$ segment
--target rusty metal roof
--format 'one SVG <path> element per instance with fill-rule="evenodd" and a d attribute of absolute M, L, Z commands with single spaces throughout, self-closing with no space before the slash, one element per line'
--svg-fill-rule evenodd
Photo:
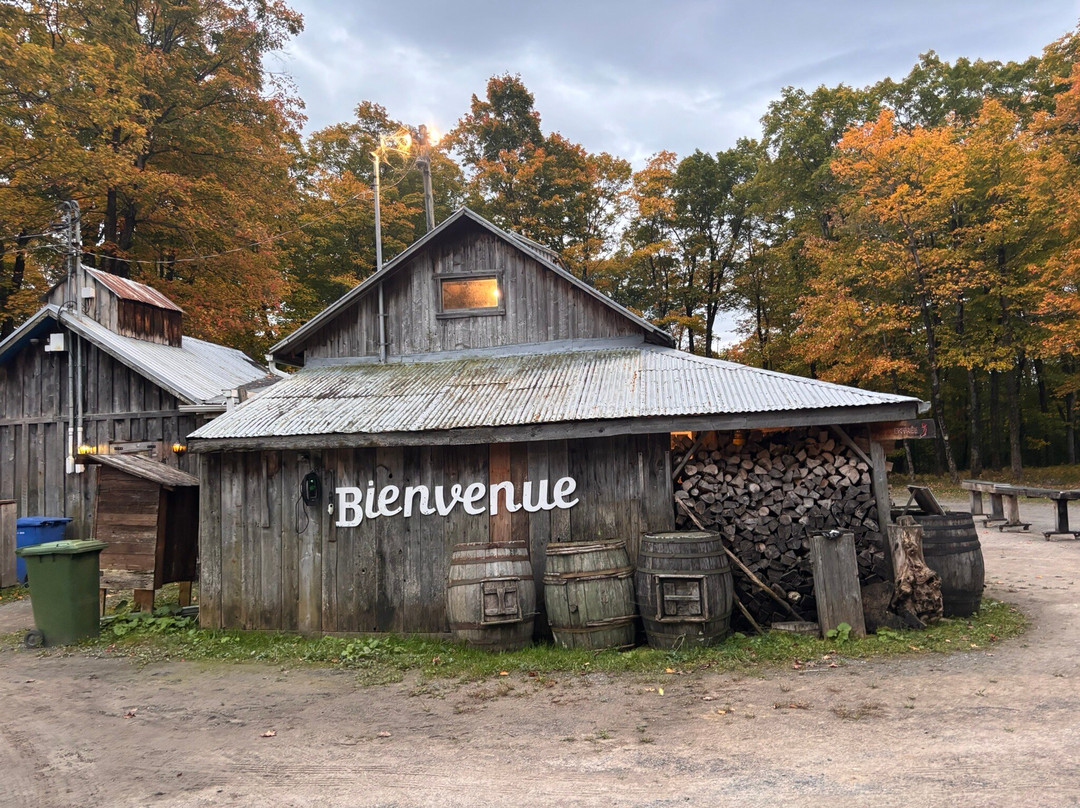
<path fill-rule="evenodd" d="M 669 348 L 642 344 L 637 346 L 482 356 L 448 357 L 433 361 L 336 365 L 301 370 L 255 399 L 210 422 L 192 434 L 191 438 L 208 439 L 434 431 L 481 427 L 501 427 L 613 419 L 722 415 L 861 407 L 886 404 L 911 405 L 912 416 L 919 402 L 916 398 L 872 392 L 697 356 Z"/>
<path fill-rule="evenodd" d="M 109 466 L 131 475 L 170 487 L 187 487 L 200 485 L 198 477 L 166 464 L 137 454 L 113 454 L 111 455 L 85 455 L 87 461 Z"/>
<path fill-rule="evenodd" d="M 122 299 L 134 301 L 173 311 L 182 312 L 182 309 L 175 304 L 160 292 L 149 286 L 103 271 L 83 266 L 84 271 L 103 284 Z"/>

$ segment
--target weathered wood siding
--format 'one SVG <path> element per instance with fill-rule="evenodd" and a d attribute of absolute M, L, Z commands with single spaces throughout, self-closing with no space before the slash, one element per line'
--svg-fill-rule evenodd
<path fill-rule="evenodd" d="M 98 483 L 93 535 L 109 544 L 100 554 L 100 569 L 153 574 L 155 567 L 158 539 L 159 509 L 161 505 L 161 486 L 151 481 L 137 478 L 113 468 L 102 466 L 97 469 Z"/>
<path fill-rule="evenodd" d="M 388 356 L 395 356 L 572 339 L 623 337 L 641 334 L 639 326 L 481 227 L 470 223 L 416 256 L 384 281 Z M 305 348 L 307 358 L 376 356 L 379 352 L 377 290 L 372 290 L 308 339 Z M 505 313 L 439 319 L 439 276 L 467 273 L 486 274 L 501 273 Z"/>
<path fill-rule="evenodd" d="M 445 612 L 446 572 L 453 546 L 459 543 L 516 540 L 528 542 L 536 581 L 542 580 L 547 542 L 617 536 L 627 540 L 631 558 L 635 558 L 641 532 L 674 529 L 668 434 L 657 434 L 584 440 L 485 445 L 326 450 L 308 455 L 290 451 L 209 453 L 203 457 L 200 492 L 200 613 L 203 626 L 323 632 L 391 631 L 404 632 L 444 632 L 447 628 Z M 327 510 L 331 473 L 337 485 L 364 487 L 370 479 L 378 485 L 444 485 L 514 481 L 519 492 L 523 481 L 575 477 L 579 504 L 568 510 L 469 515 L 458 506 L 447 516 L 379 517 L 349 528 L 337 527 Z M 313 469 L 320 471 L 327 492 L 321 506 L 304 507 L 299 501 L 300 478 Z"/>
<path fill-rule="evenodd" d="M 87 273 L 84 278 L 87 286 L 96 290 L 93 299 L 85 300 L 72 295 L 72 299 L 78 299 L 79 311 L 116 333 L 144 340 L 179 347 L 182 340 L 183 318 L 182 312 L 166 309 L 139 301 L 119 298 L 112 290 Z M 68 298 L 67 280 L 50 290 L 47 302 L 62 307 Z"/>
<path fill-rule="evenodd" d="M 68 359 L 71 351 L 46 353 L 40 345 L 28 345 L 0 370 L 0 499 L 15 499 L 19 515 L 66 515 L 74 519 L 67 535 L 82 538 L 90 536 L 97 474 L 94 465 L 78 475 L 65 474 L 68 419 Z M 204 421 L 197 415 L 180 413 L 178 399 L 92 345 L 84 342 L 84 443 L 103 447 L 111 441 L 160 441 L 167 447 L 184 438 Z M 198 458 L 190 454 L 178 458 L 169 451 L 164 454 L 167 463 L 196 474 Z M 67 336 L 69 348 L 75 345 L 70 331 Z"/>

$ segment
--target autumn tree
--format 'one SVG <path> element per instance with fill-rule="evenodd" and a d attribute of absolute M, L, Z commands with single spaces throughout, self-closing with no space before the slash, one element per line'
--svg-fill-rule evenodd
<path fill-rule="evenodd" d="M 354 121 L 328 126 L 312 134 L 305 143 L 302 165 L 301 198 L 295 231 L 286 241 L 294 288 L 287 307 L 292 321 L 307 319 L 375 271 L 374 180 L 373 154 L 380 154 L 381 188 L 380 216 L 385 261 L 400 252 L 426 233 L 422 175 L 417 165 L 420 147 L 417 130 L 391 118 L 382 106 L 366 101 L 357 106 Z M 436 223 L 446 218 L 460 203 L 462 188 L 461 171 L 436 143 L 429 147 Z"/>
<path fill-rule="evenodd" d="M 841 141 L 833 170 L 847 189 L 841 203 L 848 225 L 843 241 L 820 246 L 838 262 L 858 270 L 854 277 L 864 274 L 870 278 L 875 295 L 888 289 L 891 297 L 884 305 L 901 307 L 901 316 L 918 336 L 924 355 L 922 365 L 948 473 L 958 476 L 945 416 L 944 377 L 949 358 L 943 354 L 941 323 L 944 309 L 956 298 L 958 280 L 968 270 L 954 248 L 955 213 L 967 195 L 964 172 L 964 156 L 948 130 L 915 128 L 909 132 L 898 129 L 892 112 L 884 109 L 875 121 L 850 130 Z M 828 328 L 828 323 L 813 320 L 814 308 L 806 302 L 801 309 L 804 326 L 811 331 Z"/>
<path fill-rule="evenodd" d="M 534 108 L 534 97 L 518 76 L 504 75 L 490 78 L 484 99 L 473 95 L 470 110 L 448 135 L 447 145 L 459 156 L 467 175 L 467 202 L 483 215 L 558 252 L 570 270 L 589 283 L 612 252 L 618 239 L 631 172 L 629 162 L 606 153 L 592 154 L 558 133 L 542 134 L 540 113 Z"/>
<path fill-rule="evenodd" d="M 29 2 L 5 6 L 0 46 L 0 169 L 8 179 L 4 196 L 18 199 L 20 215 L 40 223 L 45 210 L 64 198 L 76 198 L 83 208 L 84 262 L 155 284 L 186 308 L 188 322 L 194 333 L 256 349 L 274 336 L 276 307 L 288 288 L 273 235 L 289 226 L 295 194 L 291 172 L 298 146 L 299 103 L 286 88 L 268 79 L 262 59 L 301 30 L 301 18 L 278 0 L 149 0 L 65 0 L 57 3 Z"/>
<path fill-rule="evenodd" d="M 631 199 L 633 203 L 631 222 L 624 237 L 631 252 L 625 269 L 639 277 L 638 288 L 652 291 L 652 298 L 643 306 L 657 322 L 670 328 L 689 350 L 713 356 L 717 314 L 733 305 L 731 295 L 733 278 L 742 266 L 744 257 L 744 232 L 748 226 L 750 202 L 749 187 L 758 165 L 759 147 L 755 142 L 743 140 L 734 148 L 711 155 L 699 150 L 680 161 L 672 152 L 662 152 L 651 159 L 646 168 L 634 175 Z"/>

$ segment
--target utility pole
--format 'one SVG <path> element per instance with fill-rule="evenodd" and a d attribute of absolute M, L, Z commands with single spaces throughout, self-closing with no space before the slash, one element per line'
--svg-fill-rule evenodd
<path fill-rule="evenodd" d="M 62 221 L 65 227 L 65 249 L 68 281 L 67 285 L 66 302 L 74 304 L 77 310 L 79 295 L 79 287 L 82 283 L 81 272 L 81 217 L 79 204 L 74 200 L 67 200 L 60 204 Z"/>
<path fill-rule="evenodd" d="M 421 170 L 423 179 L 424 201 L 427 226 L 427 232 L 431 232 L 435 226 L 433 195 L 430 168 L 430 149 L 426 125 L 421 124 L 418 129 L 420 142 L 419 155 L 417 162 Z"/>

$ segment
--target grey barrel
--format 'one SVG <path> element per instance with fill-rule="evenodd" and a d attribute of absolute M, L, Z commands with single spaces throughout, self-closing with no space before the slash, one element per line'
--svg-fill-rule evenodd
<path fill-rule="evenodd" d="M 452 551 L 447 582 L 447 616 L 450 629 L 455 638 L 466 643 L 495 651 L 516 650 L 531 643 L 536 610 L 536 595 L 531 563 L 527 546 L 521 542 L 499 544 L 475 543 L 456 545 Z"/>
<path fill-rule="evenodd" d="M 733 594 L 733 581 L 729 562 L 718 533 L 711 531 L 679 531 L 643 534 L 640 545 L 635 583 L 638 604 L 649 645 L 661 649 L 687 648 L 712 645 L 729 634 Z"/>
<path fill-rule="evenodd" d="M 546 613 L 556 644 L 566 648 L 595 649 L 629 647 L 634 644 L 636 616 L 633 574 L 625 542 L 620 539 L 582 542 L 551 542 L 546 547 L 546 569 L 543 582 Z"/>
<path fill-rule="evenodd" d="M 914 514 L 915 521 L 923 527 L 923 556 L 928 566 L 941 576 L 943 611 L 945 616 L 967 617 L 978 610 L 983 593 L 985 576 L 983 555 L 972 515 L 965 512 L 949 512 L 943 515 Z"/>

